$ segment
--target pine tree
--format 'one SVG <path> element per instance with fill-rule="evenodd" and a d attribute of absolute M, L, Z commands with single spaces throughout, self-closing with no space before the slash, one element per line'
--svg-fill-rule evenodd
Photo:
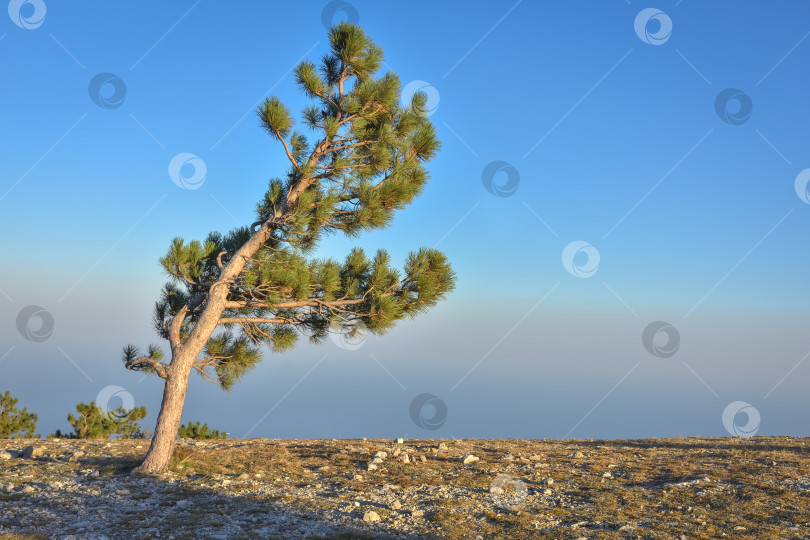
<path fill-rule="evenodd" d="M 0 394 L 0 438 L 29 438 L 34 437 L 34 432 L 36 428 L 37 415 L 32 413 L 28 413 L 26 407 L 21 410 L 16 408 L 18 399 L 12 397 L 7 390 L 4 394 Z"/>
<path fill-rule="evenodd" d="M 147 412 L 145 407 L 137 407 L 128 412 L 122 407 L 108 412 L 97 406 L 92 400 L 89 404 L 80 403 L 76 405 L 77 416 L 69 413 L 67 419 L 73 429 L 73 433 L 63 433 L 59 430 L 53 435 L 58 438 L 89 439 L 109 438 L 114 435 L 124 438 L 130 438 L 142 432 L 138 421 L 146 416 Z"/>
<path fill-rule="evenodd" d="M 394 72 L 376 76 L 384 57 L 381 49 L 357 26 L 341 22 L 329 31 L 330 50 L 318 66 L 306 60 L 294 69 L 298 87 L 314 103 L 302 110 L 303 127 L 297 127 L 289 109 L 276 97 L 267 98 L 257 111 L 259 123 L 283 150 L 290 166 L 283 178 L 271 180 L 256 208 L 254 223 L 223 234 L 214 231 L 203 241 L 175 238 L 160 263 L 170 278 L 155 306 L 154 325 L 159 336 L 169 342 L 171 357 L 167 363 L 159 346 L 151 345 L 143 355 L 133 344 L 124 348 L 123 361 L 127 369 L 149 372 L 165 380 L 162 404 L 150 450 L 137 471 L 151 473 L 165 471 L 173 453 L 191 370 L 228 391 L 260 361 L 262 345 L 277 353 L 293 348 L 300 333 L 317 344 L 331 332 L 354 334 L 362 327 L 373 333 L 383 334 L 401 319 L 425 312 L 453 290 L 455 276 L 444 254 L 424 247 L 408 256 L 402 272 L 392 267 L 389 255 L 382 249 L 369 258 L 362 249 L 353 249 L 343 262 L 309 256 L 323 236 L 336 232 L 351 236 L 390 225 L 395 211 L 404 208 L 419 195 L 429 177 L 425 166 L 441 148 L 433 125 L 423 113 L 428 96 L 417 92 L 406 106 L 401 106 L 401 83 Z"/>

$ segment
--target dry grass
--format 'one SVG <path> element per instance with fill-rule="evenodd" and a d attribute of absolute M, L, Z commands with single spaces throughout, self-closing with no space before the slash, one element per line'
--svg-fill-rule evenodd
<path fill-rule="evenodd" d="M 410 440 L 399 446 L 389 440 L 235 440 L 179 445 L 172 460 L 171 477 L 186 492 L 210 490 L 247 500 L 275 501 L 323 516 L 349 512 L 362 525 L 360 510 L 344 510 L 360 499 L 363 509 L 373 508 L 382 518 L 379 530 L 406 525 L 415 533 L 450 539 L 470 538 L 473 531 L 484 538 L 715 538 L 725 535 L 734 538 L 810 538 L 810 444 L 807 439 L 758 437 L 750 439 L 720 439 L 698 438 L 602 441 L 488 440 L 445 441 L 448 450 L 433 451 L 439 441 Z M 134 441 L 112 441 L 106 454 L 93 455 L 93 447 L 86 447 L 87 456 L 77 464 L 50 460 L 39 481 L 48 481 L 92 467 L 99 471 L 99 479 L 125 477 L 134 467 L 146 449 L 134 450 Z M 529 494 L 516 510 L 499 507 L 489 493 L 493 479 L 504 472 L 523 482 Z M 380 449 L 391 453 L 398 446 L 417 459 L 424 454 L 426 462 L 402 463 L 390 455 L 377 471 L 365 471 L 366 465 Z M 31 469 L 31 462 L 0 462 L 0 471 Z M 461 457 L 470 452 L 482 459 L 472 466 L 462 466 Z M 17 500 L 24 494 L 0 492 L 0 501 Z M 389 502 L 395 498 L 402 502 L 402 510 L 391 510 Z M 340 538 L 374 538 L 359 532 L 346 534 Z M 39 537 L 5 535 L 0 540 Z M 425 514 L 413 517 L 410 510 L 421 510 Z M 515 460 L 502 459 L 509 453 Z"/>
<path fill-rule="evenodd" d="M 571 532 L 571 537 L 591 534 L 596 523 L 600 538 L 624 538 L 619 528 L 630 523 L 643 538 L 672 538 L 673 530 L 692 539 L 715 538 L 725 533 L 734 537 L 776 538 L 788 528 L 810 522 L 810 494 L 797 492 L 783 486 L 785 480 L 810 475 L 810 450 L 804 441 L 793 439 L 746 440 L 674 439 L 667 440 L 586 442 L 472 441 L 462 443 L 483 460 L 474 467 L 462 467 L 457 456 L 466 452 L 441 452 L 437 456 L 425 450 L 438 441 L 419 441 L 417 453 L 429 456 L 427 464 L 404 464 L 389 458 L 383 472 L 361 472 L 363 481 L 349 480 L 379 450 L 392 448 L 389 441 L 352 441 L 329 448 L 312 441 L 293 442 L 279 441 L 267 446 L 250 444 L 250 453 L 221 448 L 197 451 L 179 448 L 175 463 L 191 467 L 197 474 L 209 472 L 234 475 L 256 474 L 297 487 L 307 487 L 315 481 L 350 487 L 359 494 L 380 487 L 380 483 L 395 484 L 404 489 L 425 486 L 449 486 L 467 489 L 485 499 L 493 477 L 504 468 L 501 457 L 508 452 L 516 456 L 540 455 L 547 467 L 514 476 L 522 480 L 532 492 L 541 488 L 540 478 L 554 477 L 553 491 L 568 503 L 540 502 L 530 497 L 523 509 L 512 511 L 491 507 L 482 512 L 466 499 L 423 499 L 427 522 L 438 527 L 444 539 L 467 538 L 472 529 L 486 537 L 533 538 L 546 522 L 556 522 Z M 353 446 L 355 451 L 341 453 L 337 446 Z M 688 485 L 691 481 L 707 477 L 711 482 Z M 326 474 L 315 473 L 322 466 L 330 467 Z M 571 457 L 577 450 L 586 454 L 581 458 Z M 385 522 L 387 511 L 382 508 L 379 512 Z M 601 477 L 608 470 L 614 478 Z M 296 505 L 294 496 L 285 500 Z M 323 508 L 333 503 L 324 501 Z"/>

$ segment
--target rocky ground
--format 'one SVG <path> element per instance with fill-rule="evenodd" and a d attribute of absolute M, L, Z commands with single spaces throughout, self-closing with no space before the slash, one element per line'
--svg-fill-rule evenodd
<path fill-rule="evenodd" d="M 171 472 L 158 478 L 129 475 L 148 447 L 148 440 L 0 440 L 0 539 L 47 538 L 340 538 L 344 539 L 501 538 L 765 538 L 810 539 L 810 439 L 756 437 L 748 439 L 693 438 L 595 441 L 577 440 L 267 440 L 181 441 L 175 454 Z"/>

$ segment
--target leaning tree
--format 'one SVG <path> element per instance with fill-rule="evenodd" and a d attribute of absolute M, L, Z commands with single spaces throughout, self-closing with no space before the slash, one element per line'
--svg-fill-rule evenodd
<path fill-rule="evenodd" d="M 161 349 L 153 344 L 142 354 L 133 344 L 124 347 L 123 360 L 127 369 L 152 373 L 165 380 L 162 403 L 150 449 L 136 472 L 156 473 L 167 469 L 174 449 L 191 370 L 228 390 L 260 360 L 262 345 L 279 352 L 293 348 L 299 333 L 318 343 L 331 332 L 351 334 L 367 330 L 380 335 L 392 327 L 396 321 L 428 310 L 453 289 L 455 276 L 444 254 L 424 247 L 408 255 L 402 273 L 391 266 L 389 255 L 382 249 L 369 259 L 361 249 L 353 249 L 342 264 L 333 260 L 312 258 L 310 253 L 324 235 L 338 231 L 353 237 L 364 231 L 389 226 L 395 211 L 414 201 L 429 177 L 425 167 L 441 147 L 433 125 L 426 116 L 427 96 L 418 92 L 402 107 L 401 84 L 396 73 L 377 76 L 384 53 L 358 26 L 342 23 L 329 30 L 330 50 L 318 66 L 305 60 L 295 68 L 296 83 L 313 104 L 302 111 L 302 121 L 311 138 L 297 128 L 289 109 L 276 97 L 267 98 L 257 111 L 261 126 L 280 143 L 290 164 L 284 179 L 274 179 L 256 206 L 255 223 L 223 234 L 211 232 L 204 242 L 175 238 L 160 263 L 170 277 L 155 307 L 154 324 L 159 336 L 169 342 L 171 357 L 167 362 Z"/>

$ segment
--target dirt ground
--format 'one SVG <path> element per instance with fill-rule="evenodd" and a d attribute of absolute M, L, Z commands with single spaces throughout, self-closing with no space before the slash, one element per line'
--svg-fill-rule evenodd
<path fill-rule="evenodd" d="M 252 440 L 180 441 L 169 473 L 158 477 L 130 476 L 148 447 L 148 440 L 0 440 L 0 539 L 45 538 L 329 538 L 358 539 L 387 538 L 418 539 L 571 538 L 707 539 L 711 538 L 810 539 L 810 439 L 786 437 L 692 438 L 629 440 L 419 440 L 368 439 L 352 440 Z M 16 456 L 29 445 L 38 449 L 33 458 Z"/>

